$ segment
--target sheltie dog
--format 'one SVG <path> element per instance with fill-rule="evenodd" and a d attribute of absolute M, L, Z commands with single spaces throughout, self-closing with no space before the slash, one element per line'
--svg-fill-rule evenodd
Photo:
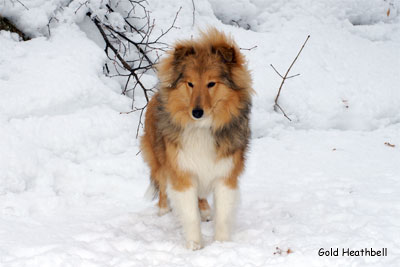
<path fill-rule="evenodd" d="M 230 239 L 231 226 L 238 195 L 238 177 L 244 169 L 245 155 L 250 135 L 249 122 L 249 115 L 251 107 L 251 78 L 245 59 L 236 43 L 230 38 L 213 28 L 200 33 L 200 39 L 180 41 L 175 44 L 174 48 L 157 66 L 160 83 L 159 91 L 153 96 L 147 107 L 144 134 L 141 140 L 142 153 L 151 170 L 151 180 L 150 191 L 159 196 L 159 216 L 170 211 L 169 204 L 178 216 L 183 226 L 187 249 L 197 250 L 203 246 L 200 228 L 200 220 L 207 221 L 211 219 L 211 213 L 207 198 L 210 192 L 214 192 L 215 220 L 215 241 L 226 241 Z"/>

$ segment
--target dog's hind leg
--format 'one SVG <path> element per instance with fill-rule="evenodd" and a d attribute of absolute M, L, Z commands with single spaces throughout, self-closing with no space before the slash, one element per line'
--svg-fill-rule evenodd
<path fill-rule="evenodd" d="M 207 221 L 207 222 L 211 220 L 211 211 L 210 207 L 206 198 L 202 199 L 203 198 L 199 198 L 198 201 L 199 208 L 200 212 L 201 220 L 203 221 Z"/>
<path fill-rule="evenodd" d="M 158 214 L 160 216 L 162 216 L 171 211 L 170 207 L 169 207 L 166 189 L 166 181 L 164 180 L 160 180 L 159 183 L 159 198 L 158 205 L 159 209 Z"/>

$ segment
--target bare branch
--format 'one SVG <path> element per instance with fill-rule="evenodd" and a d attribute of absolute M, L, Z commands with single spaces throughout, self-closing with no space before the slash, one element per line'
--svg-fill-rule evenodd
<path fill-rule="evenodd" d="M 196 12 L 194 0 L 192 0 L 193 11 L 192 15 L 193 13 L 192 17 L 193 19 L 192 23 L 192 27 L 194 27 L 195 23 L 195 10 Z"/>
<path fill-rule="evenodd" d="M 149 100 L 145 86 L 142 84 L 139 78 L 136 73 L 132 70 L 130 66 L 121 56 L 116 48 L 112 45 L 104 31 L 102 27 L 101 28 L 101 23 L 96 17 L 92 18 L 92 19 L 101 34 L 103 38 L 106 43 L 106 48 L 104 49 L 110 48 L 114 53 L 114 54 L 126 70 L 130 71 L 136 80 L 137 84 L 139 84 L 143 90 L 147 103 Z"/>
<path fill-rule="evenodd" d="M 146 105 L 146 106 L 141 109 L 139 118 L 139 122 L 137 128 L 136 134 L 136 138 L 138 138 L 139 134 L 140 126 L 144 127 L 143 126 L 142 119 L 143 113 L 147 104 Z"/>
<path fill-rule="evenodd" d="M 292 120 L 286 115 L 286 114 L 283 109 L 279 106 L 278 101 L 283 85 L 286 79 L 292 78 L 300 75 L 301 74 L 297 74 L 292 76 L 288 76 L 289 72 L 299 56 L 307 42 L 310 37 L 310 35 L 308 35 L 300 50 L 291 64 L 283 77 L 282 76 L 275 68 L 272 64 L 270 64 L 271 66 L 274 70 L 282 79 L 282 81 L 278 90 L 278 92 L 274 102 L 274 110 L 277 111 L 277 109 L 281 110 L 281 111 L 286 118 L 290 121 Z"/>
<path fill-rule="evenodd" d="M 53 16 L 53 17 L 50 18 L 47 25 L 48 31 L 49 36 L 51 36 L 51 34 L 50 25 L 53 20 L 56 20 L 58 23 L 58 19 L 57 18 Z"/>
<path fill-rule="evenodd" d="M 20 4 L 27 10 L 29 10 L 29 8 L 23 4 L 20 0 L 15 0 Z"/>
<path fill-rule="evenodd" d="M 171 29 L 176 28 L 178 28 L 175 25 L 177 19 L 181 10 L 182 10 L 182 5 L 176 13 L 173 21 L 170 27 L 157 38 L 156 37 L 155 42 L 158 42 L 159 38 L 160 39 L 168 33 Z"/>
<path fill-rule="evenodd" d="M 285 79 L 283 77 L 276 69 L 271 63 L 270 65 L 279 76 L 283 79 Z"/>
<path fill-rule="evenodd" d="M 87 14 L 94 23 L 105 42 L 105 53 L 109 61 L 104 65 L 104 72 L 110 77 L 119 77 L 125 80 L 122 85 L 122 94 L 132 98 L 131 107 L 131 111 L 120 114 L 127 114 L 138 111 L 140 112 L 139 121 L 137 131 L 137 137 L 143 124 L 142 120 L 143 114 L 151 95 L 156 87 L 146 88 L 142 80 L 143 75 L 155 71 L 154 65 L 158 62 L 160 55 L 170 47 L 167 43 L 162 42 L 162 38 L 173 29 L 176 28 L 175 24 L 182 7 L 177 11 L 171 25 L 166 29 L 160 31 L 160 33 L 155 34 L 156 30 L 155 20 L 150 17 L 150 13 L 146 8 L 148 4 L 145 0 L 124 0 L 128 5 L 129 10 L 124 10 L 122 14 L 124 24 L 117 28 L 112 23 L 109 19 L 109 13 L 118 12 L 119 0 L 106 0 L 102 7 L 107 10 L 107 14 L 97 13 L 92 11 L 88 4 L 89 11 Z M 146 103 L 143 107 L 137 109 L 135 101 L 137 90 L 138 87 L 143 93 Z M 85 2 L 79 6 L 77 11 L 87 3 Z"/>
<path fill-rule="evenodd" d="M 76 9 L 74 13 L 77 14 L 77 13 L 82 7 L 83 6 L 85 5 L 85 7 L 88 3 L 88 1 L 86 1 L 82 3 L 81 2 L 78 8 Z"/>
<path fill-rule="evenodd" d="M 240 50 L 245 50 L 250 51 L 257 48 L 259 46 L 256 45 L 250 48 L 240 48 Z"/>
<path fill-rule="evenodd" d="M 147 102 L 146 105 L 140 108 L 134 108 L 130 111 L 126 112 L 120 112 L 120 114 L 126 114 L 126 115 L 131 113 L 134 112 L 140 111 L 139 120 L 136 131 L 136 138 L 138 138 L 140 127 L 143 127 L 142 117 L 143 117 L 144 110 L 145 110 L 147 106 Z"/>
<path fill-rule="evenodd" d="M 299 76 L 301 74 L 299 73 L 291 76 L 286 77 L 286 79 L 288 79 Z"/>
<path fill-rule="evenodd" d="M 284 111 L 280 106 L 279 104 L 275 103 L 274 108 L 275 112 L 277 109 L 278 108 L 279 108 L 285 117 L 290 121 L 292 121 L 287 115 Z"/>

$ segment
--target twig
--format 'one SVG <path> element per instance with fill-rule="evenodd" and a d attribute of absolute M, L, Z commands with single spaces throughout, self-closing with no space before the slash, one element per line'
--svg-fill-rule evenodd
<path fill-rule="evenodd" d="M 27 10 L 29 10 L 29 8 L 24 5 L 20 0 L 15 0 L 20 4 Z"/>
<path fill-rule="evenodd" d="M 132 98 L 131 107 L 131 111 L 120 114 L 128 114 L 136 111 L 140 112 L 138 127 L 136 133 L 138 137 L 140 128 L 143 125 L 142 120 L 143 114 L 154 88 L 146 88 L 142 78 L 144 74 L 155 70 L 154 65 L 158 62 L 161 52 L 165 52 L 170 46 L 161 40 L 166 34 L 176 27 L 175 24 L 182 7 L 177 11 L 171 25 L 166 29 L 157 34 L 154 33 L 156 28 L 155 20 L 150 17 L 150 13 L 146 8 L 148 4 L 146 0 L 124 0 L 130 5 L 130 9 L 122 13 L 117 10 L 120 0 L 105 0 L 101 5 L 109 13 L 105 14 L 100 14 L 87 5 L 89 11 L 87 14 L 94 23 L 104 40 L 105 46 L 104 50 L 106 55 L 109 60 L 103 68 L 108 77 L 119 77 L 125 80 L 121 89 L 123 95 L 127 95 Z M 119 12 L 123 17 L 124 26 L 116 28 L 110 20 L 108 14 L 114 12 Z M 136 95 L 138 86 L 143 93 L 147 103 L 142 108 L 136 108 Z M 77 13 L 81 7 L 86 5 L 87 1 L 78 6 Z"/>
<path fill-rule="evenodd" d="M 50 23 L 51 25 L 52 20 L 56 20 L 58 23 L 58 19 L 54 16 L 50 18 L 47 25 L 49 37 L 51 36 Z"/>
<path fill-rule="evenodd" d="M 271 63 L 270 65 L 279 76 L 283 79 L 285 78 L 275 69 L 275 68 Z"/>
<path fill-rule="evenodd" d="M 136 47 L 139 51 L 146 59 L 149 63 L 149 64 L 153 65 L 154 63 L 146 54 L 146 52 L 140 47 L 138 43 L 134 42 L 123 34 L 115 30 L 115 29 L 108 25 L 104 25 L 107 29 L 113 32 L 119 36 L 123 39 L 132 44 Z"/>
<path fill-rule="evenodd" d="M 81 2 L 78 8 L 76 9 L 74 13 L 77 14 L 77 13 L 82 7 L 83 6 L 85 5 L 85 7 L 88 3 L 88 1 L 86 1 L 82 3 Z"/>
<path fill-rule="evenodd" d="M 288 79 L 299 76 L 301 74 L 299 73 L 291 76 L 286 77 L 286 79 Z"/>
<path fill-rule="evenodd" d="M 250 48 L 240 48 L 240 50 L 245 50 L 250 51 L 257 48 L 259 46 L 256 45 Z"/>
<path fill-rule="evenodd" d="M 137 125 L 136 138 L 137 139 L 139 135 L 139 133 L 140 126 L 143 126 L 142 120 L 142 116 L 145 109 L 145 108 L 147 105 L 147 103 L 145 107 L 142 108 L 140 113 L 138 127 Z"/>
<path fill-rule="evenodd" d="M 193 17 L 192 27 L 194 27 L 195 23 L 195 10 L 196 12 L 194 0 L 192 0 L 193 12 L 192 18 Z"/>
<path fill-rule="evenodd" d="M 139 51 L 146 59 L 149 63 L 149 64 L 153 65 L 154 64 L 152 60 L 147 56 L 145 51 L 140 47 L 138 43 L 134 42 L 130 39 L 128 38 L 123 34 L 118 31 L 117 31 L 112 27 L 108 25 L 104 25 L 107 29 L 115 33 L 125 40 L 134 45 Z M 112 12 L 114 12 L 114 11 L 107 3 L 106 7 Z"/>
<path fill-rule="evenodd" d="M 251 28 L 250 24 L 246 23 L 246 28 L 245 28 L 240 25 L 240 21 L 241 23 L 242 19 L 237 20 L 237 21 L 232 19 L 231 22 L 231 23 L 235 23 L 237 27 L 247 29 L 245 30 L 249 30 Z"/>
<path fill-rule="evenodd" d="M 139 134 L 140 126 L 144 126 L 143 125 L 142 119 L 144 111 L 146 108 L 148 104 L 146 103 L 143 107 L 139 108 L 135 108 L 130 111 L 126 112 L 120 112 L 120 114 L 125 114 L 125 115 L 138 111 L 140 111 L 139 120 L 139 122 L 137 126 L 136 133 L 136 138 L 138 138 Z"/>
<path fill-rule="evenodd" d="M 290 121 L 292 121 L 287 115 L 284 111 L 280 106 L 279 104 L 275 103 L 274 108 L 276 112 L 276 108 L 279 108 L 285 117 Z"/>
<path fill-rule="evenodd" d="M 125 69 L 129 71 L 133 75 L 136 80 L 136 83 L 140 85 L 143 90 L 145 98 L 148 103 L 149 99 L 146 88 L 145 87 L 141 82 L 139 78 L 136 73 L 132 70 L 131 66 L 125 61 L 119 53 L 117 49 L 112 45 L 104 31 L 102 27 L 101 28 L 101 23 L 96 17 L 92 18 L 92 19 L 101 34 L 103 38 L 106 43 L 106 46 L 105 51 L 107 55 L 107 49 L 110 48 L 114 53 L 114 54 L 121 63 Z M 89 18 L 91 15 L 89 12 L 88 14 Z"/>
<path fill-rule="evenodd" d="M 301 75 L 299 74 L 288 76 L 288 75 L 292 67 L 296 61 L 303 49 L 305 45 L 310 37 L 310 35 L 308 35 L 300 50 L 291 64 L 283 77 L 271 63 L 270 65 L 274 70 L 282 79 L 282 81 L 278 90 L 278 92 L 274 102 L 274 110 L 276 111 L 277 109 L 281 110 L 281 111 L 286 118 L 290 121 L 292 120 L 286 115 L 286 114 L 283 109 L 282 109 L 278 103 L 279 95 L 280 97 L 281 90 L 286 79 L 289 79 Z"/>

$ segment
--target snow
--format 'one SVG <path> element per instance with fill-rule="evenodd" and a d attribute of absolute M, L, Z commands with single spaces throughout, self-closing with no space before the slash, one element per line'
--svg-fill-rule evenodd
<path fill-rule="evenodd" d="M 258 47 L 243 51 L 249 61 L 255 92 L 251 125 L 253 133 L 245 171 L 240 180 L 241 196 L 232 242 L 213 242 L 213 222 L 201 223 L 206 247 L 194 252 L 185 249 L 181 226 L 172 212 L 159 218 L 155 204 L 143 198 L 148 182 L 149 171 L 139 153 L 139 141 L 135 138 L 139 113 L 119 114 L 130 110 L 131 100 L 121 94 L 121 80 L 104 76 L 102 67 L 106 59 L 98 31 L 85 16 L 87 6 L 100 7 L 102 1 L 93 1 L 81 6 L 84 1 L 74 1 L 67 7 L 59 8 L 70 1 L 21 0 L 28 10 L 17 1 L 0 1 L 0 14 L 9 18 L 34 39 L 26 42 L 19 41 L 17 35 L 0 31 L 0 266 L 288 266 L 397 266 L 400 261 L 400 30 L 400 0 L 319 1 L 313 0 L 270 1 L 252 0 L 219 1 L 215 0 L 195 1 L 196 9 L 194 27 L 191 1 L 149 1 L 148 9 L 156 22 L 155 32 L 168 28 L 181 5 L 176 27 L 162 39 L 171 44 L 177 39 L 189 38 L 208 25 L 212 25 L 232 35 L 242 48 Z M 388 257 L 319 257 L 318 249 L 333 247 L 357 249 L 388 247 Z M 290 74 L 301 74 L 285 82 L 279 101 L 293 122 L 273 111 L 273 104 L 281 79 L 269 65 L 273 64 L 282 74 L 286 71 L 309 33 L 311 37 Z M 111 18 L 116 27 L 122 24 L 119 13 L 112 13 Z M 144 76 L 145 83 L 154 83 L 156 77 Z M 47 25 L 52 16 L 58 17 L 50 23 L 50 35 Z"/>

